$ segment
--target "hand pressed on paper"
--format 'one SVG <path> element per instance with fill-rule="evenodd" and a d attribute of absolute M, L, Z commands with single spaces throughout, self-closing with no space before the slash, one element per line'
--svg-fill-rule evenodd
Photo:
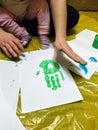
<path fill-rule="evenodd" d="M 65 39 L 65 37 L 63 38 L 59 37 L 61 38 L 56 38 L 55 42 L 54 43 L 55 47 L 59 50 L 61 50 L 65 53 L 72 59 L 76 62 L 81 63 L 79 64 L 85 65 L 88 63 L 84 60 L 73 51 L 73 50 L 68 44 Z"/>

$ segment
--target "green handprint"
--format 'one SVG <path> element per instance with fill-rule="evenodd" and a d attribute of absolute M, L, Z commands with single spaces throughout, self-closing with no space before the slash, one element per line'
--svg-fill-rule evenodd
<path fill-rule="evenodd" d="M 60 71 L 60 67 L 55 61 L 51 60 L 43 60 L 39 65 L 43 70 L 43 71 L 45 75 L 45 80 L 47 84 L 47 85 L 50 89 L 52 86 L 52 90 L 56 90 L 56 89 L 61 87 L 60 80 L 60 78 L 61 77 L 62 80 L 66 80 L 65 79 L 62 72 Z M 39 71 L 36 73 L 39 74 Z M 59 74 L 60 76 L 59 78 Z"/>

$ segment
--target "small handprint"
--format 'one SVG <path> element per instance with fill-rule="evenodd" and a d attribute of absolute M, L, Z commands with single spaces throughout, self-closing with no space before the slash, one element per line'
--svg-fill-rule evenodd
<path fill-rule="evenodd" d="M 43 70 L 45 76 L 45 80 L 47 84 L 48 87 L 51 88 L 53 89 L 51 90 L 56 90 L 56 89 L 61 87 L 60 78 L 64 81 L 65 79 L 63 74 L 60 69 L 60 67 L 55 61 L 51 60 L 44 60 L 39 64 L 39 68 L 40 66 Z M 40 74 L 39 70 L 37 73 L 38 74 Z"/>

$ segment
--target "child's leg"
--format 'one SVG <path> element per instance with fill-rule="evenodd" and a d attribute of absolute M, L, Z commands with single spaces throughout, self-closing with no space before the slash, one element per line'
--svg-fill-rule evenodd
<path fill-rule="evenodd" d="M 34 19 L 36 16 L 38 20 L 38 31 L 40 40 L 42 44 L 42 48 L 47 48 L 49 45 L 49 41 L 47 36 L 49 32 L 50 20 L 49 10 L 48 5 L 46 1 L 47 0 L 32 0 L 28 9 L 28 11 L 25 17 L 25 19 L 30 20 Z"/>
<path fill-rule="evenodd" d="M 19 26 L 15 20 L 16 20 L 15 16 L 13 15 L 9 12 L 8 13 L 6 9 L 5 11 L 5 9 L 0 7 L 0 26 L 8 32 L 9 32 L 13 34 L 17 37 L 21 39 L 23 42 L 23 44 L 26 44 L 29 40 L 31 38 L 29 34 L 26 30 L 25 28 Z"/>
<path fill-rule="evenodd" d="M 48 3 L 47 4 L 46 0 L 44 0 L 43 4 L 39 11 L 37 16 L 38 20 L 38 31 L 40 40 L 42 44 L 42 49 L 44 49 L 48 48 L 49 44 L 49 41 L 47 35 L 49 34 L 50 24 L 50 17 Z"/>

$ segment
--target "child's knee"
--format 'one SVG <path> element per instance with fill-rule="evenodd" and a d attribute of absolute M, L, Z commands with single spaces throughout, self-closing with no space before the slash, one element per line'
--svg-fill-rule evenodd
<path fill-rule="evenodd" d="M 48 4 L 46 0 L 43 0 L 43 3 L 41 8 L 44 12 L 45 11 L 49 12 L 49 8 Z"/>

